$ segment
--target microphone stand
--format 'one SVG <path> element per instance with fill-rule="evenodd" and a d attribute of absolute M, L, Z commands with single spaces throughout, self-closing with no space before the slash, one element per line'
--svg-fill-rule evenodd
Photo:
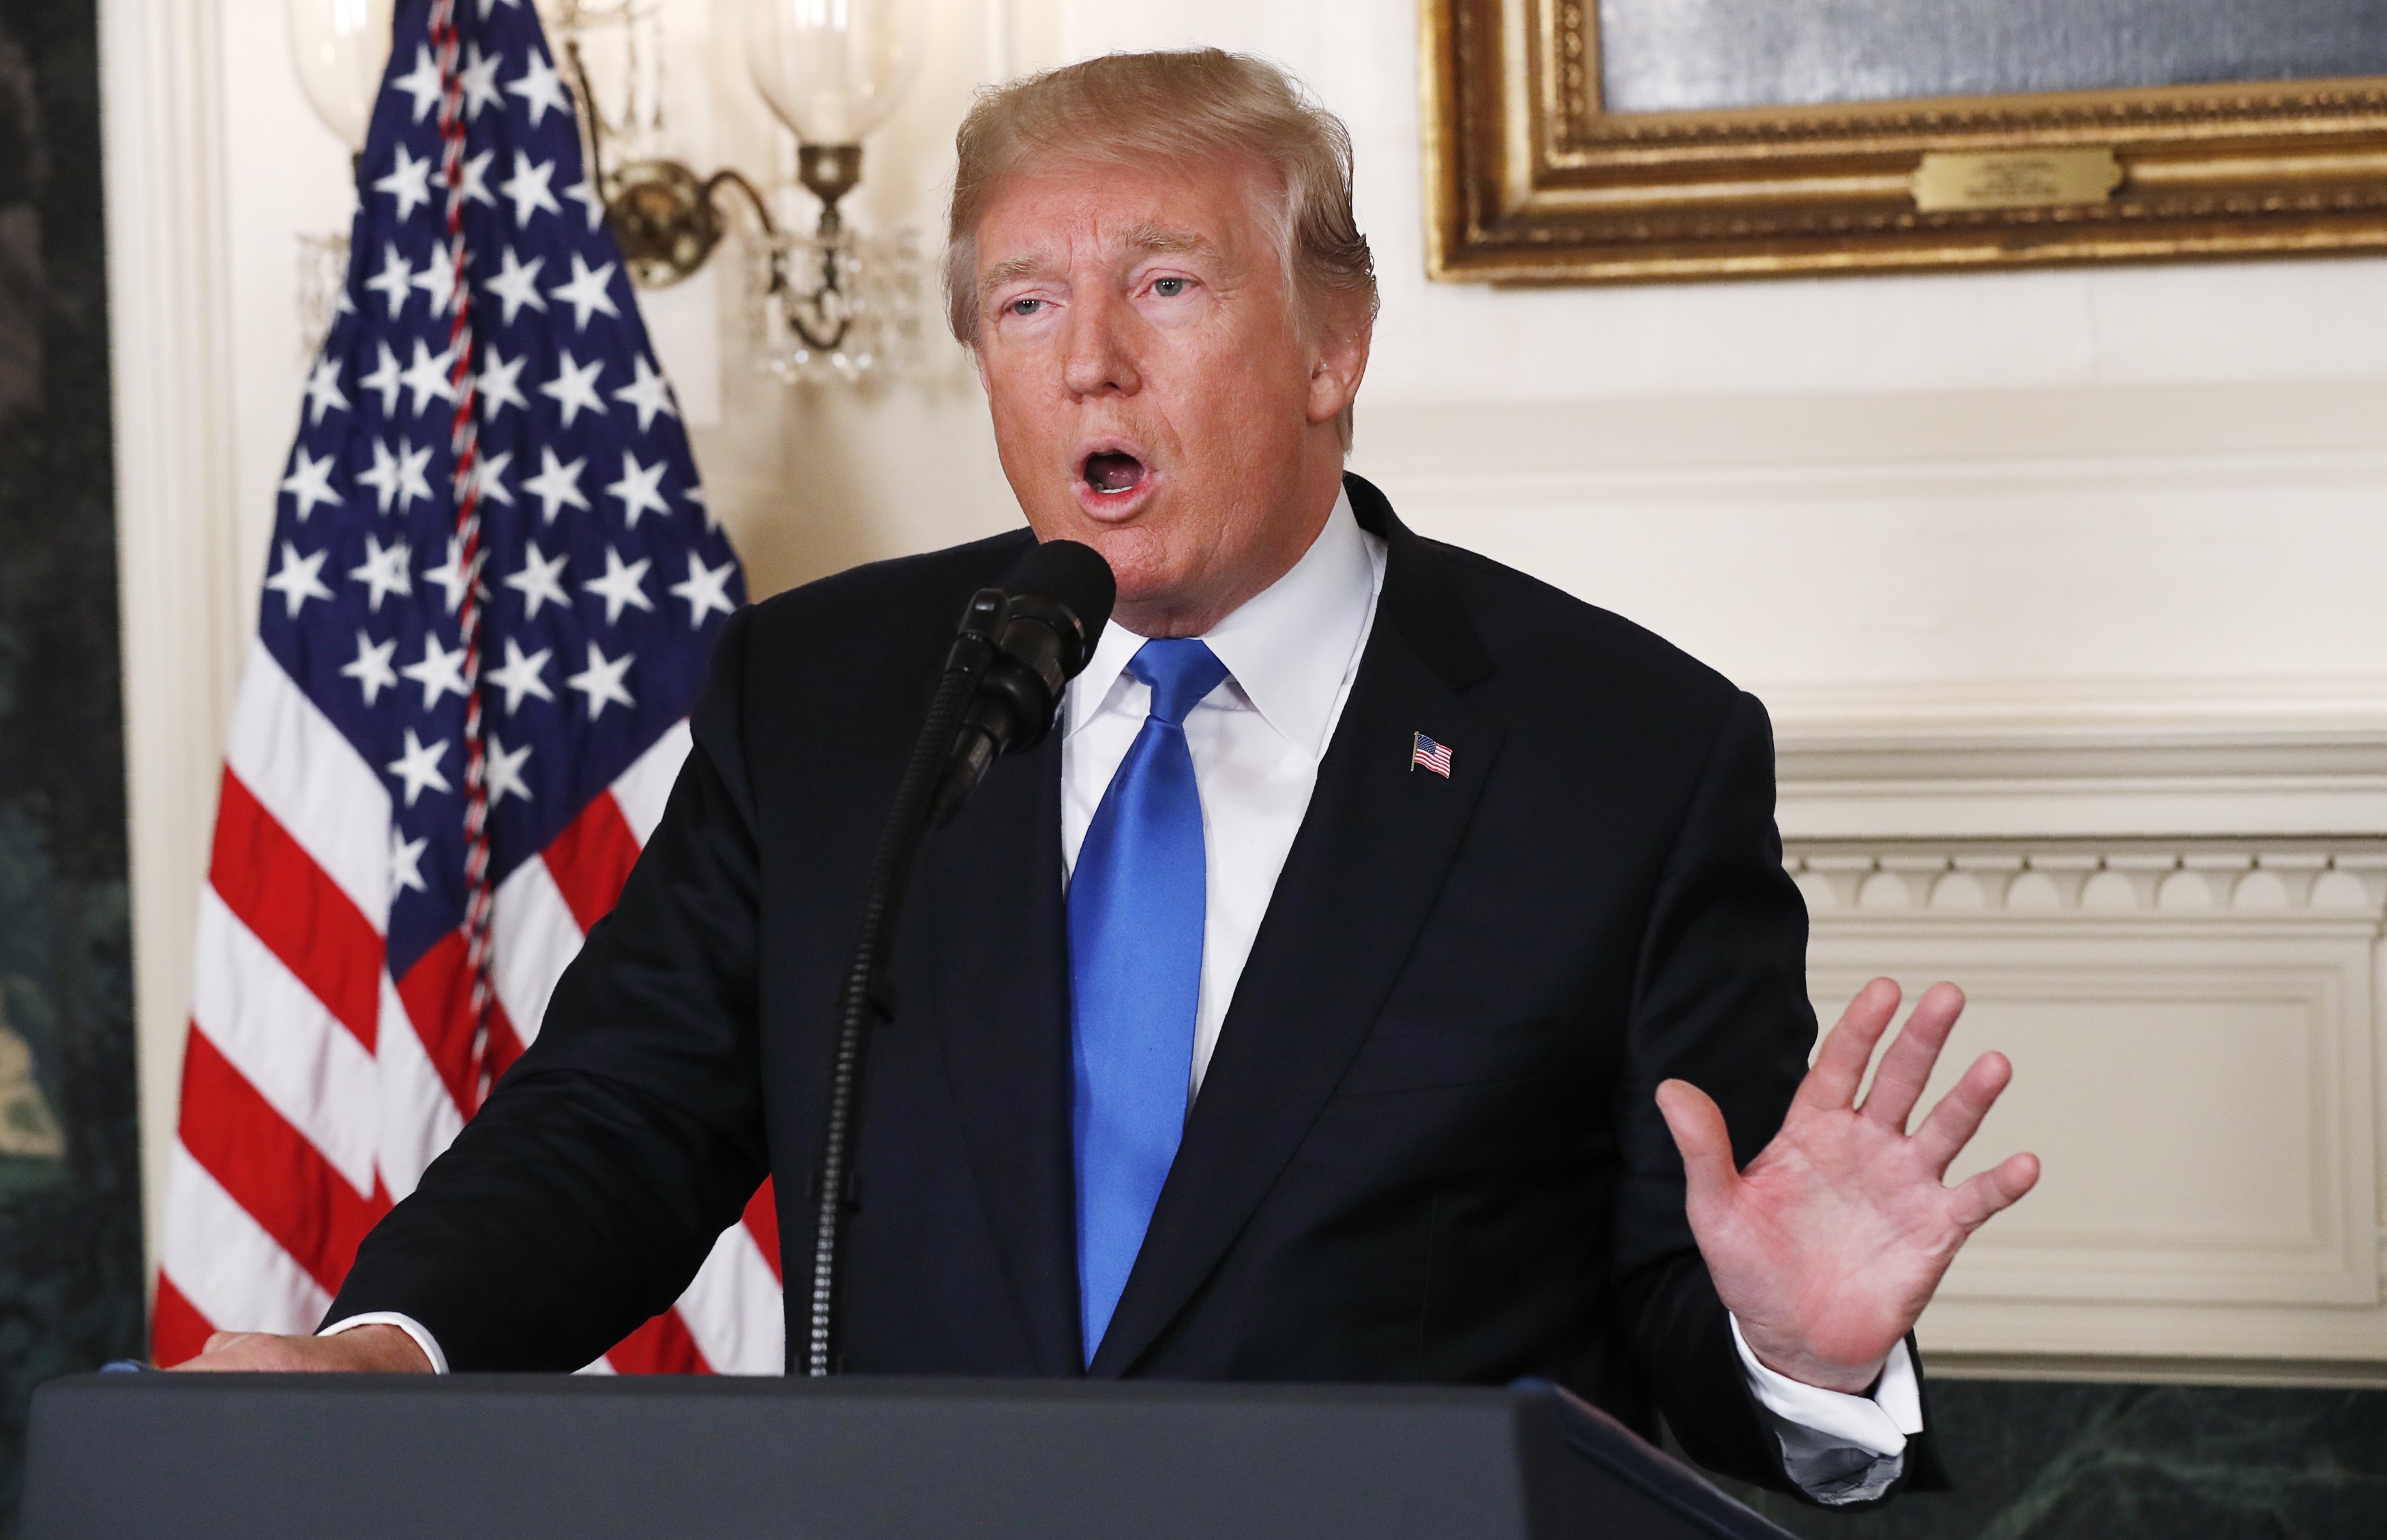
<path fill-rule="evenodd" d="M 868 1032 L 890 1018 L 884 990 L 888 955 L 910 877 L 938 812 L 938 793 L 966 716 L 995 652 L 994 636 L 1007 610 L 1005 590 L 987 587 L 975 595 L 954 643 L 882 833 L 865 890 L 859 930 L 840 995 L 837 1041 L 822 1158 L 814 1190 L 816 1211 L 805 1374 L 814 1378 L 836 1373 L 832 1333 L 839 1250 L 843 1216 L 852 1205 L 852 1161 Z"/>

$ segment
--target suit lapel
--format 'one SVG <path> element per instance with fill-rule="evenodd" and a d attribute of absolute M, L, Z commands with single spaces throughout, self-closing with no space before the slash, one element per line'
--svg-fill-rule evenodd
<path fill-rule="evenodd" d="M 1346 481 L 1363 526 L 1387 537 L 1390 560 L 1374 626 L 1305 816 L 1254 945 L 1137 1262 L 1089 1372 L 1099 1377 L 1127 1374 L 1201 1287 L 1305 1137 L 1377 1017 L 1433 906 L 1499 749 L 1501 730 L 1459 693 L 1491 668 L 1434 548 L 1402 528 L 1373 487 L 1353 476 Z M 1417 732 L 1454 748 L 1448 779 L 1408 764 Z"/>
<path fill-rule="evenodd" d="M 975 1179 L 1041 1373 L 1062 1377 L 1080 1373 L 1067 1082 L 1068 1023 L 1059 832 L 1060 733 L 1056 729 L 1032 753 L 997 763 L 962 814 L 932 840 L 922 884 L 937 900 L 920 906 L 927 923 L 912 928 L 908 944 L 941 954 L 924 971 L 940 981 L 939 1022 L 950 1079 Z"/>

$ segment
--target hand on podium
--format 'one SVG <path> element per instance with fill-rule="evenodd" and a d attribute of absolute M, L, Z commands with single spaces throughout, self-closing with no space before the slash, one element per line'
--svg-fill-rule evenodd
<path fill-rule="evenodd" d="M 1684 1080 L 1666 1080 L 1657 1090 L 1658 1104 L 1686 1164 L 1687 1218 L 1719 1294 L 1751 1351 L 1769 1369 L 1803 1383 L 1850 1394 L 1865 1394 L 1927 1304 L 1958 1249 L 1975 1230 L 2031 1190 L 2040 1172 L 2036 1156 L 2021 1153 L 1951 1189 L 1944 1176 L 2012 1078 L 2011 1063 L 1995 1052 L 1982 1054 L 1910 1136 L 1906 1126 L 1964 1003 L 1954 985 L 1940 983 L 1926 993 L 1888 1051 L 1862 1107 L 1854 1101 L 1873 1055 L 1901 1001 L 1895 982 L 1877 978 L 1859 992 L 1825 1040 L 1776 1137 L 1742 1170 L 1737 1169 L 1725 1120 L 1710 1096 Z"/>
<path fill-rule="evenodd" d="M 409 1334 L 394 1326 L 364 1325 L 330 1336 L 297 1335 L 244 1332 L 216 1332 L 208 1338 L 200 1356 L 176 1367 L 181 1370 L 238 1372 L 330 1372 L 431 1373 L 434 1366 Z"/>

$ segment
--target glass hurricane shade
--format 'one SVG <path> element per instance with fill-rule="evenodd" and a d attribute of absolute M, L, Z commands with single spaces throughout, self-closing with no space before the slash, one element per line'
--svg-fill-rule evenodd
<path fill-rule="evenodd" d="M 805 145 L 855 145 L 890 115 L 918 73 L 926 47 L 922 0 L 739 0 L 745 12 L 749 63 L 753 80 L 773 111 Z"/>
<path fill-rule="evenodd" d="M 296 69 L 307 100 L 327 127 L 356 155 L 363 150 L 374 101 L 392 45 L 392 0 L 289 0 L 290 34 Z"/>

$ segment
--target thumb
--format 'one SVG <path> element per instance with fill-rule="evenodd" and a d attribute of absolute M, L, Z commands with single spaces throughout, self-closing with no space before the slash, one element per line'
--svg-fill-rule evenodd
<path fill-rule="evenodd" d="M 1740 1180 L 1725 1120 L 1716 1103 L 1704 1092 L 1684 1079 L 1667 1079 L 1656 1089 L 1656 1101 L 1685 1166 L 1687 1206 L 1695 1212 L 1728 1203 Z"/>

